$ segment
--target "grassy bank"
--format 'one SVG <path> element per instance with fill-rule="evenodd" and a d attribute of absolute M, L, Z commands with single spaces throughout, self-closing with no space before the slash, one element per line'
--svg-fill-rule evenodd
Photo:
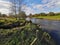
<path fill-rule="evenodd" d="M 33 18 L 39 18 L 51 20 L 60 20 L 60 15 L 56 16 L 58 15 L 54 16 L 37 16 Z"/>
<path fill-rule="evenodd" d="M 18 27 L 22 25 L 24 25 L 25 21 L 24 19 L 16 20 L 16 18 L 1 18 L 0 21 L 0 28 L 8 29 Z"/>
<path fill-rule="evenodd" d="M 50 45 L 48 44 L 53 45 L 54 45 L 54 42 L 50 35 L 46 32 L 42 31 L 42 29 L 40 29 L 37 25 L 30 22 L 25 22 L 27 23 L 23 26 L 18 27 L 11 29 L 0 29 L 0 45 L 30 45 L 36 37 L 37 40 L 33 43 L 35 44 L 32 45 Z M 38 31 L 37 32 L 37 30 L 38 30 Z"/>

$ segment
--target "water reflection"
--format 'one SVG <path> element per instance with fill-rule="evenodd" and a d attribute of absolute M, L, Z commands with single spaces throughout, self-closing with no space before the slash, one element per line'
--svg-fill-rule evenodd
<path fill-rule="evenodd" d="M 60 21 L 57 21 L 53 20 L 55 21 L 51 20 L 39 19 L 32 18 L 31 20 L 33 23 L 41 25 L 41 27 L 45 29 L 56 30 L 60 30 Z"/>

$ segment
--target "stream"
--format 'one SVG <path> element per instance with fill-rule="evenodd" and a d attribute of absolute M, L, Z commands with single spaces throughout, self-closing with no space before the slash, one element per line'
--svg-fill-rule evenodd
<path fill-rule="evenodd" d="M 56 45 L 60 45 L 60 21 L 56 20 L 49 20 L 43 19 L 31 18 L 27 18 L 25 19 L 29 21 L 30 19 L 32 22 L 32 23 L 40 25 L 43 30 L 44 31 L 48 32 L 54 40 L 56 43 Z"/>

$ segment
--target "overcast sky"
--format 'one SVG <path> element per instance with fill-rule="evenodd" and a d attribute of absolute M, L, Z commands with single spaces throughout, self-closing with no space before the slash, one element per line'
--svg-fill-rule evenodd
<path fill-rule="evenodd" d="M 23 4 L 21 8 L 21 10 L 25 11 L 25 12 L 28 16 L 30 13 L 35 14 L 36 13 L 47 12 L 45 13 L 50 12 L 60 12 L 60 0 L 23 0 L 23 2 L 22 0 Z M 9 2 L 9 0 L 0 0 L 0 11 L 1 13 L 8 14 L 9 12 L 9 8 L 10 8 L 12 4 L 13 3 Z"/>

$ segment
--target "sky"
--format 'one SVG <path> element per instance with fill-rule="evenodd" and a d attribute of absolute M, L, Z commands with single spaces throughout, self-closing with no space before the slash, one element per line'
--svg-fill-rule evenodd
<path fill-rule="evenodd" d="M 11 4 L 8 0 L 0 0 L 0 12 L 3 14 L 8 14 L 9 13 L 9 9 Z"/>
<path fill-rule="evenodd" d="M 60 12 L 60 0 L 22 0 L 23 4 L 22 2 L 21 10 L 24 11 L 27 15 L 32 14 L 37 14 L 42 12 L 46 13 L 51 12 Z M 6 14 L 7 14 L 11 11 L 9 10 L 11 6 L 12 5 L 14 5 L 8 0 L 0 0 L 0 12 Z"/>

